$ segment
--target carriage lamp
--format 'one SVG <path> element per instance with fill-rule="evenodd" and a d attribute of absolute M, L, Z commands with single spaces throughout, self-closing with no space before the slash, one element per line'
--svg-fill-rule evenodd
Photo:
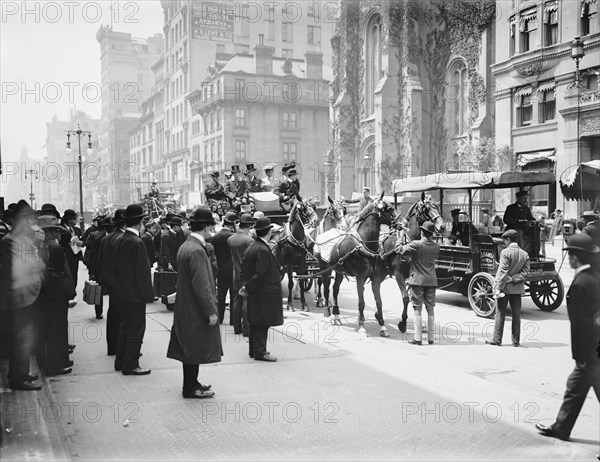
<path fill-rule="evenodd" d="M 575 62 L 576 67 L 576 71 L 575 80 L 568 85 L 567 89 L 580 88 L 584 88 L 585 86 L 582 80 L 579 68 L 579 64 L 581 60 L 585 55 L 584 48 L 584 44 L 580 37 L 576 37 L 571 44 L 571 57 Z"/>

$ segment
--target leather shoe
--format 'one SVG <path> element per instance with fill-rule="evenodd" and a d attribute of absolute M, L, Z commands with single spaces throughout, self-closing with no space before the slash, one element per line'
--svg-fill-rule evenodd
<path fill-rule="evenodd" d="M 429 343 L 430 345 L 435 343 L 433 342 L 435 341 L 428 341 L 428 345 Z"/>
<path fill-rule="evenodd" d="M 414 340 L 412 340 L 407 343 L 414 345 L 422 345 L 422 341 L 418 341 L 413 339 Z"/>
<path fill-rule="evenodd" d="M 76 345 L 74 344 L 68 344 L 68 348 L 71 350 L 75 349 L 76 347 Z"/>
<path fill-rule="evenodd" d="M 200 399 L 209 398 L 213 397 L 215 393 L 213 391 L 209 390 L 203 390 L 197 389 L 191 392 L 183 392 L 182 394 L 184 398 L 189 399 Z"/>
<path fill-rule="evenodd" d="M 489 345 L 497 346 L 501 346 L 501 344 L 497 343 L 496 342 L 492 340 L 490 341 L 486 340 L 485 343 Z"/>
<path fill-rule="evenodd" d="M 115 365 L 114 367 L 115 371 L 122 371 L 122 366 L 120 365 Z"/>
<path fill-rule="evenodd" d="M 552 426 L 546 426 L 542 424 L 538 423 L 535 426 L 538 431 L 539 431 L 541 435 L 556 438 L 564 441 L 568 441 L 569 437 L 558 434 L 555 429 L 552 428 Z"/>
<path fill-rule="evenodd" d="M 151 373 L 151 369 L 144 369 L 140 367 L 139 367 L 129 371 L 122 371 L 123 376 L 124 375 L 137 375 L 135 376 L 147 375 Z"/>
<path fill-rule="evenodd" d="M 62 367 L 64 368 L 60 368 L 47 371 L 45 375 L 50 377 L 51 376 L 64 375 L 69 374 L 72 372 L 72 368 L 68 367 Z"/>
<path fill-rule="evenodd" d="M 29 374 L 27 380 L 28 381 L 35 381 L 39 379 L 39 377 L 36 373 L 36 375 L 33 375 Z"/>
<path fill-rule="evenodd" d="M 12 390 L 31 391 L 41 390 L 42 386 L 30 380 L 28 380 L 23 382 L 9 385 Z"/>
<path fill-rule="evenodd" d="M 97 314 L 96 317 L 96 319 L 103 319 L 103 315 L 101 314 Z"/>
<path fill-rule="evenodd" d="M 72 367 L 74 365 L 74 361 L 73 360 L 69 360 L 65 362 L 64 367 Z"/>
<path fill-rule="evenodd" d="M 277 358 L 268 354 L 263 355 L 265 356 L 259 357 L 255 357 L 254 359 L 258 361 L 272 362 L 276 362 L 277 360 Z"/>
<path fill-rule="evenodd" d="M 211 389 L 211 385 L 209 384 L 204 384 L 198 383 L 198 389 L 202 391 L 207 391 Z"/>
<path fill-rule="evenodd" d="M 518 342 L 513 342 L 513 347 L 519 347 L 520 345 L 520 343 Z"/>

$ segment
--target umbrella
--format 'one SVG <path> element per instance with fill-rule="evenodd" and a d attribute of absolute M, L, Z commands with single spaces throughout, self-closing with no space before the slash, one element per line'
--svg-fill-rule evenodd
<path fill-rule="evenodd" d="M 560 181 L 561 190 L 564 196 L 568 200 L 588 200 L 593 201 L 600 192 L 600 160 L 585 162 L 578 165 L 576 169 L 568 175 L 566 179 Z"/>

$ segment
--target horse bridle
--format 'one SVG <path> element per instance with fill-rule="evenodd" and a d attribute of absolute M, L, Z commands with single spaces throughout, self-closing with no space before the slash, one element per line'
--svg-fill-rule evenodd
<path fill-rule="evenodd" d="M 434 221 L 441 216 L 434 205 L 428 202 L 424 201 L 420 201 L 415 204 L 413 209 L 409 210 L 409 215 L 407 215 L 407 219 L 409 219 L 416 214 L 418 222 L 421 224 L 428 220 Z M 435 213 L 431 215 L 425 212 L 427 208 Z M 426 207 L 427 204 L 430 207 Z"/>

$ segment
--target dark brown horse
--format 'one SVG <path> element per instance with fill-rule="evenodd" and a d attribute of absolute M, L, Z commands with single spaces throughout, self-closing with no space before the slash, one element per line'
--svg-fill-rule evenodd
<path fill-rule="evenodd" d="M 431 221 L 435 224 L 437 232 L 443 234 L 444 228 L 444 223 L 439 208 L 423 193 L 420 201 L 416 202 L 409 210 L 405 219 L 397 219 L 394 225 L 396 232 L 391 234 L 384 240 L 382 256 L 385 262 L 387 273 L 395 278 L 403 298 L 403 310 L 401 320 L 398 325 L 400 331 L 405 333 L 407 322 L 407 310 L 410 299 L 406 282 L 410 269 L 410 258 L 402 256 L 394 252 L 399 240 L 402 245 L 408 244 L 411 240 L 417 240 L 421 238 L 420 226 L 426 221 Z"/>
<path fill-rule="evenodd" d="M 288 279 L 288 296 L 287 309 L 294 311 L 292 294 L 294 285 L 293 273 L 296 272 L 297 275 L 307 275 L 306 260 L 307 253 L 314 243 L 311 238 L 307 237 L 306 228 L 315 228 L 318 221 L 318 217 L 314 205 L 308 201 L 304 201 L 298 196 L 291 210 L 286 229 L 278 241 L 278 255 L 280 264 L 281 264 Z M 302 311 L 311 311 L 305 300 L 305 293 L 301 286 L 300 294 L 302 307 Z"/>
<path fill-rule="evenodd" d="M 326 299 L 329 291 L 331 272 L 336 271 L 333 289 L 334 306 L 333 304 L 334 323 L 340 325 L 338 299 L 339 289 L 344 276 L 351 276 L 356 278 L 359 316 L 358 321 L 360 333 L 365 333 L 364 326 L 364 289 L 367 279 L 371 281 L 373 294 L 375 298 L 377 309 L 376 318 L 380 326 L 380 336 L 389 337 L 383 318 L 380 288 L 382 282 L 388 274 L 384 263 L 380 256 L 380 248 L 379 244 L 381 227 L 382 223 L 391 226 L 396 217 L 396 213 L 392 205 L 382 200 L 383 194 L 380 198 L 367 205 L 361 212 L 351 231 L 345 234 L 333 248 L 329 262 L 324 261 L 320 255 L 317 256 L 321 268 L 323 284 L 325 289 Z M 329 307 L 326 307 L 325 315 L 329 315 Z"/>

